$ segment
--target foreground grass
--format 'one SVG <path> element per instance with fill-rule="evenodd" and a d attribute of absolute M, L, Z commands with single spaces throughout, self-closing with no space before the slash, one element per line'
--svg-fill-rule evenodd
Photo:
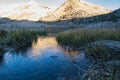
<path fill-rule="evenodd" d="M 37 31 L 24 30 L 20 30 L 19 32 L 19 30 L 9 31 L 10 32 L 2 30 L 0 32 L 1 33 L 0 38 L 0 45 L 3 47 L 12 47 L 18 49 L 22 48 L 29 47 L 31 46 L 33 41 L 37 41 L 36 40 L 39 35 L 46 35 L 46 33 L 45 32 Z"/>
<path fill-rule="evenodd" d="M 113 63 L 113 65 L 108 64 L 104 63 L 100 63 L 98 64 L 94 64 L 91 66 L 89 67 L 91 68 L 87 68 L 89 69 L 85 71 L 85 72 L 80 79 L 81 80 L 119 80 L 120 73 L 120 69 L 118 65 L 115 63 Z"/>
<path fill-rule="evenodd" d="M 59 43 L 63 45 L 67 45 L 73 47 L 77 47 L 77 48 L 86 44 L 97 41 L 102 40 L 118 40 L 116 41 L 120 40 L 120 29 L 76 29 L 74 30 L 69 30 L 58 34 L 56 38 Z"/>

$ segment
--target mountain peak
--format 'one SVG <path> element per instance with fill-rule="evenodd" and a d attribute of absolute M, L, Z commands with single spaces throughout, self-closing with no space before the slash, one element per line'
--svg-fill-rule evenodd
<path fill-rule="evenodd" d="M 80 2 L 80 0 L 67 0 L 70 2 Z"/>

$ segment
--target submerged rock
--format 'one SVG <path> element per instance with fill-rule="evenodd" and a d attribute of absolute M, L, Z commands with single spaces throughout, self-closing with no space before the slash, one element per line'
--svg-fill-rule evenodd
<path fill-rule="evenodd" d="M 53 58 L 57 58 L 59 56 L 55 55 L 51 55 L 50 57 Z"/>

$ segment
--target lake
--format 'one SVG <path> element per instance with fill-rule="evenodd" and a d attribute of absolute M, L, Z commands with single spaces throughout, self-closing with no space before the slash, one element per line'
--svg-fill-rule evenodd
<path fill-rule="evenodd" d="M 80 77 L 88 67 L 90 64 L 89 60 L 86 57 L 84 51 L 80 50 L 82 51 L 71 50 L 65 49 L 60 46 L 57 42 L 55 38 L 56 37 L 39 37 L 37 41 L 38 42 L 33 42 L 32 47 L 27 49 L 28 50 L 19 51 L 12 49 L 11 49 L 7 52 L 4 54 L 0 56 L 0 80 L 79 80 Z"/>

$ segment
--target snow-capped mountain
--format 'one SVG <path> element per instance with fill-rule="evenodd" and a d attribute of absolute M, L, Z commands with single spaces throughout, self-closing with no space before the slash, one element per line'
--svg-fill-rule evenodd
<path fill-rule="evenodd" d="M 44 6 L 33 0 L 30 1 L 26 3 L 24 3 L 17 5 L 19 4 L 16 5 L 8 6 L 2 9 L 0 9 L 1 15 L 1 17 L 7 17 L 11 19 L 18 20 L 28 20 L 35 21 L 39 20 L 40 17 L 43 16 L 47 15 L 48 12 L 52 10 L 51 8 Z"/>
<path fill-rule="evenodd" d="M 110 12 L 110 10 L 104 8 L 97 5 L 91 4 L 84 1 L 76 0 L 68 0 L 60 6 L 55 10 L 48 7 L 42 5 L 34 0 L 32 0 L 26 3 L 24 3 L 12 5 L 9 6 L 9 5 L 2 7 L 0 7 L 0 17 L 5 17 L 15 20 L 23 20 L 38 21 L 40 19 L 42 21 L 52 21 L 67 20 L 75 18 L 82 18 L 94 16 L 102 14 L 105 14 Z"/>
<path fill-rule="evenodd" d="M 102 14 L 105 14 L 110 12 L 110 10 L 104 8 L 97 5 L 91 4 L 87 2 L 78 0 L 68 0 L 60 6 L 54 11 L 50 13 L 46 16 L 40 18 L 40 21 L 56 21 L 63 20 L 67 20 L 75 18 L 82 18 L 94 16 Z"/>

